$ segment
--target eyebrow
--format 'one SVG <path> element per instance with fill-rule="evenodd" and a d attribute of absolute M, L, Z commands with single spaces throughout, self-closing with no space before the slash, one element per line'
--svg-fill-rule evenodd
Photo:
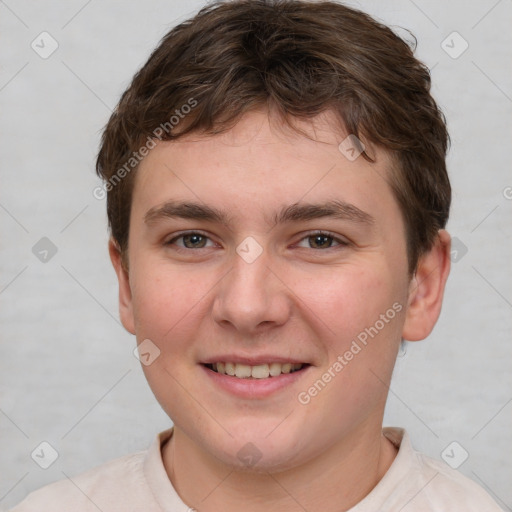
<path fill-rule="evenodd" d="M 274 225 L 290 222 L 306 221 L 323 218 L 334 218 L 369 225 L 373 225 L 376 219 L 366 212 L 351 204 L 340 200 L 333 200 L 321 203 L 295 203 L 284 207 L 272 217 Z M 205 220 L 229 226 L 233 218 L 224 210 L 203 204 L 186 201 L 176 201 L 172 200 L 166 202 L 162 205 L 152 208 L 145 214 L 144 219 L 145 224 L 152 224 L 162 219 L 169 218 L 178 218 L 194 220 Z"/>

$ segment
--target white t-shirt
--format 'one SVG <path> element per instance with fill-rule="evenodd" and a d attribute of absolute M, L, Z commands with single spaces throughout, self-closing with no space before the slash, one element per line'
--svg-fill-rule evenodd
<path fill-rule="evenodd" d="M 71 479 L 60 481 L 33 492 L 10 512 L 110 512 L 188 512 L 192 510 L 179 497 L 166 473 L 161 454 L 161 447 L 172 436 L 172 428 L 159 434 L 148 451 L 137 453 L 116 459 Z M 408 435 L 404 429 L 387 427 L 382 432 L 399 450 L 397 456 L 383 478 L 367 496 L 348 512 L 503 512 L 489 495 L 474 482 L 446 465 L 419 453 L 413 449 Z"/>

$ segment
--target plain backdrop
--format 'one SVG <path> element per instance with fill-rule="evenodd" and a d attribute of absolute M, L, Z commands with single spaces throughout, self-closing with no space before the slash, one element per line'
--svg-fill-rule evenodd
<path fill-rule="evenodd" d="M 156 433 L 171 425 L 151 394 L 134 353 L 135 339 L 122 328 L 118 320 L 116 279 L 108 258 L 105 201 L 96 199 L 91 191 L 100 184 L 93 169 L 101 131 L 125 87 L 163 35 L 175 24 L 189 17 L 204 4 L 199 1 L 46 1 L 6 0 L 0 2 L 1 33 L 0 110 L 1 135 L 0 240 L 0 310 L 1 332 L 0 373 L 0 506 L 7 509 L 39 486 L 76 474 L 115 457 L 147 448 Z M 406 38 L 408 28 L 418 37 L 417 56 L 431 68 L 434 94 L 447 117 L 452 140 L 448 163 L 454 194 L 449 230 L 456 239 L 452 268 L 441 317 L 429 340 L 408 345 L 397 361 L 384 423 L 408 428 L 415 448 L 439 459 L 444 451 L 461 464 L 458 469 L 485 487 L 506 510 L 512 510 L 511 416 L 512 408 L 512 275 L 511 211 L 512 207 L 511 145 L 512 81 L 512 4 L 511 0 L 453 1 L 401 0 L 385 1 L 348 2 L 391 25 Z M 45 471 L 30 456 L 46 440 L 58 452 L 58 459 Z"/>

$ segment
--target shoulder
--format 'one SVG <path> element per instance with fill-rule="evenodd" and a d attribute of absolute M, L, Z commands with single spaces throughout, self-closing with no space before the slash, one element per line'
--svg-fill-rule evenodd
<path fill-rule="evenodd" d="M 453 469 L 443 462 L 434 459 L 420 453 L 416 453 L 419 462 L 422 468 L 423 479 L 425 484 L 424 492 L 423 493 L 425 498 L 432 506 L 441 507 L 445 510 L 455 511 L 462 510 L 468 512 L 485 510 L 487 512 L 502 512 L 502 510 L 490 495 L 479 485 L 474 481 L 461 473 Z"/>
<path fill-rule="evenodd" d="M 53 512 L 85 512 L 103 510 L 131 510 L 141 498 L 149 492 L 146 488 L 143 467 L 146 452 L 139 452 L 110 461 L 75 477 L 71 476 L 32 492 L 27 498 L 14 508 L 11 512 L 39 512 L 49 510 Z"/>
<path fill-rule="evenodd" d="M 393 427 L 385 427 L 382 432 L 395 446 L 398 450 L 395 460 L 382 480 L 370 495 L 369 505 L 377 504 L 383 512 L 398 510 L 420 512 L 483 512 L 503 512 L 490 495 L 480 486 L 475 482 L 449 466 L 444 462 L 434 459 L 415 450 L 405 429 Z"/>

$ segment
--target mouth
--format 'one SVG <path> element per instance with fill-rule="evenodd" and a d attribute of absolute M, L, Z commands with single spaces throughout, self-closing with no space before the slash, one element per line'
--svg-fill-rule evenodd
<path fill-rule="evenodd" d="M 253 366 L 245 364 L 228 362 L 218 362 L 214 363 L 203 363 L 203 366 L 215 373 L 233 377 L 240 379 L 265 379 L 277 377 L 281 375 L 304 371 L 310 365 L 307 363 L 286 363 L 272 362 L 255 365 Z"/>

